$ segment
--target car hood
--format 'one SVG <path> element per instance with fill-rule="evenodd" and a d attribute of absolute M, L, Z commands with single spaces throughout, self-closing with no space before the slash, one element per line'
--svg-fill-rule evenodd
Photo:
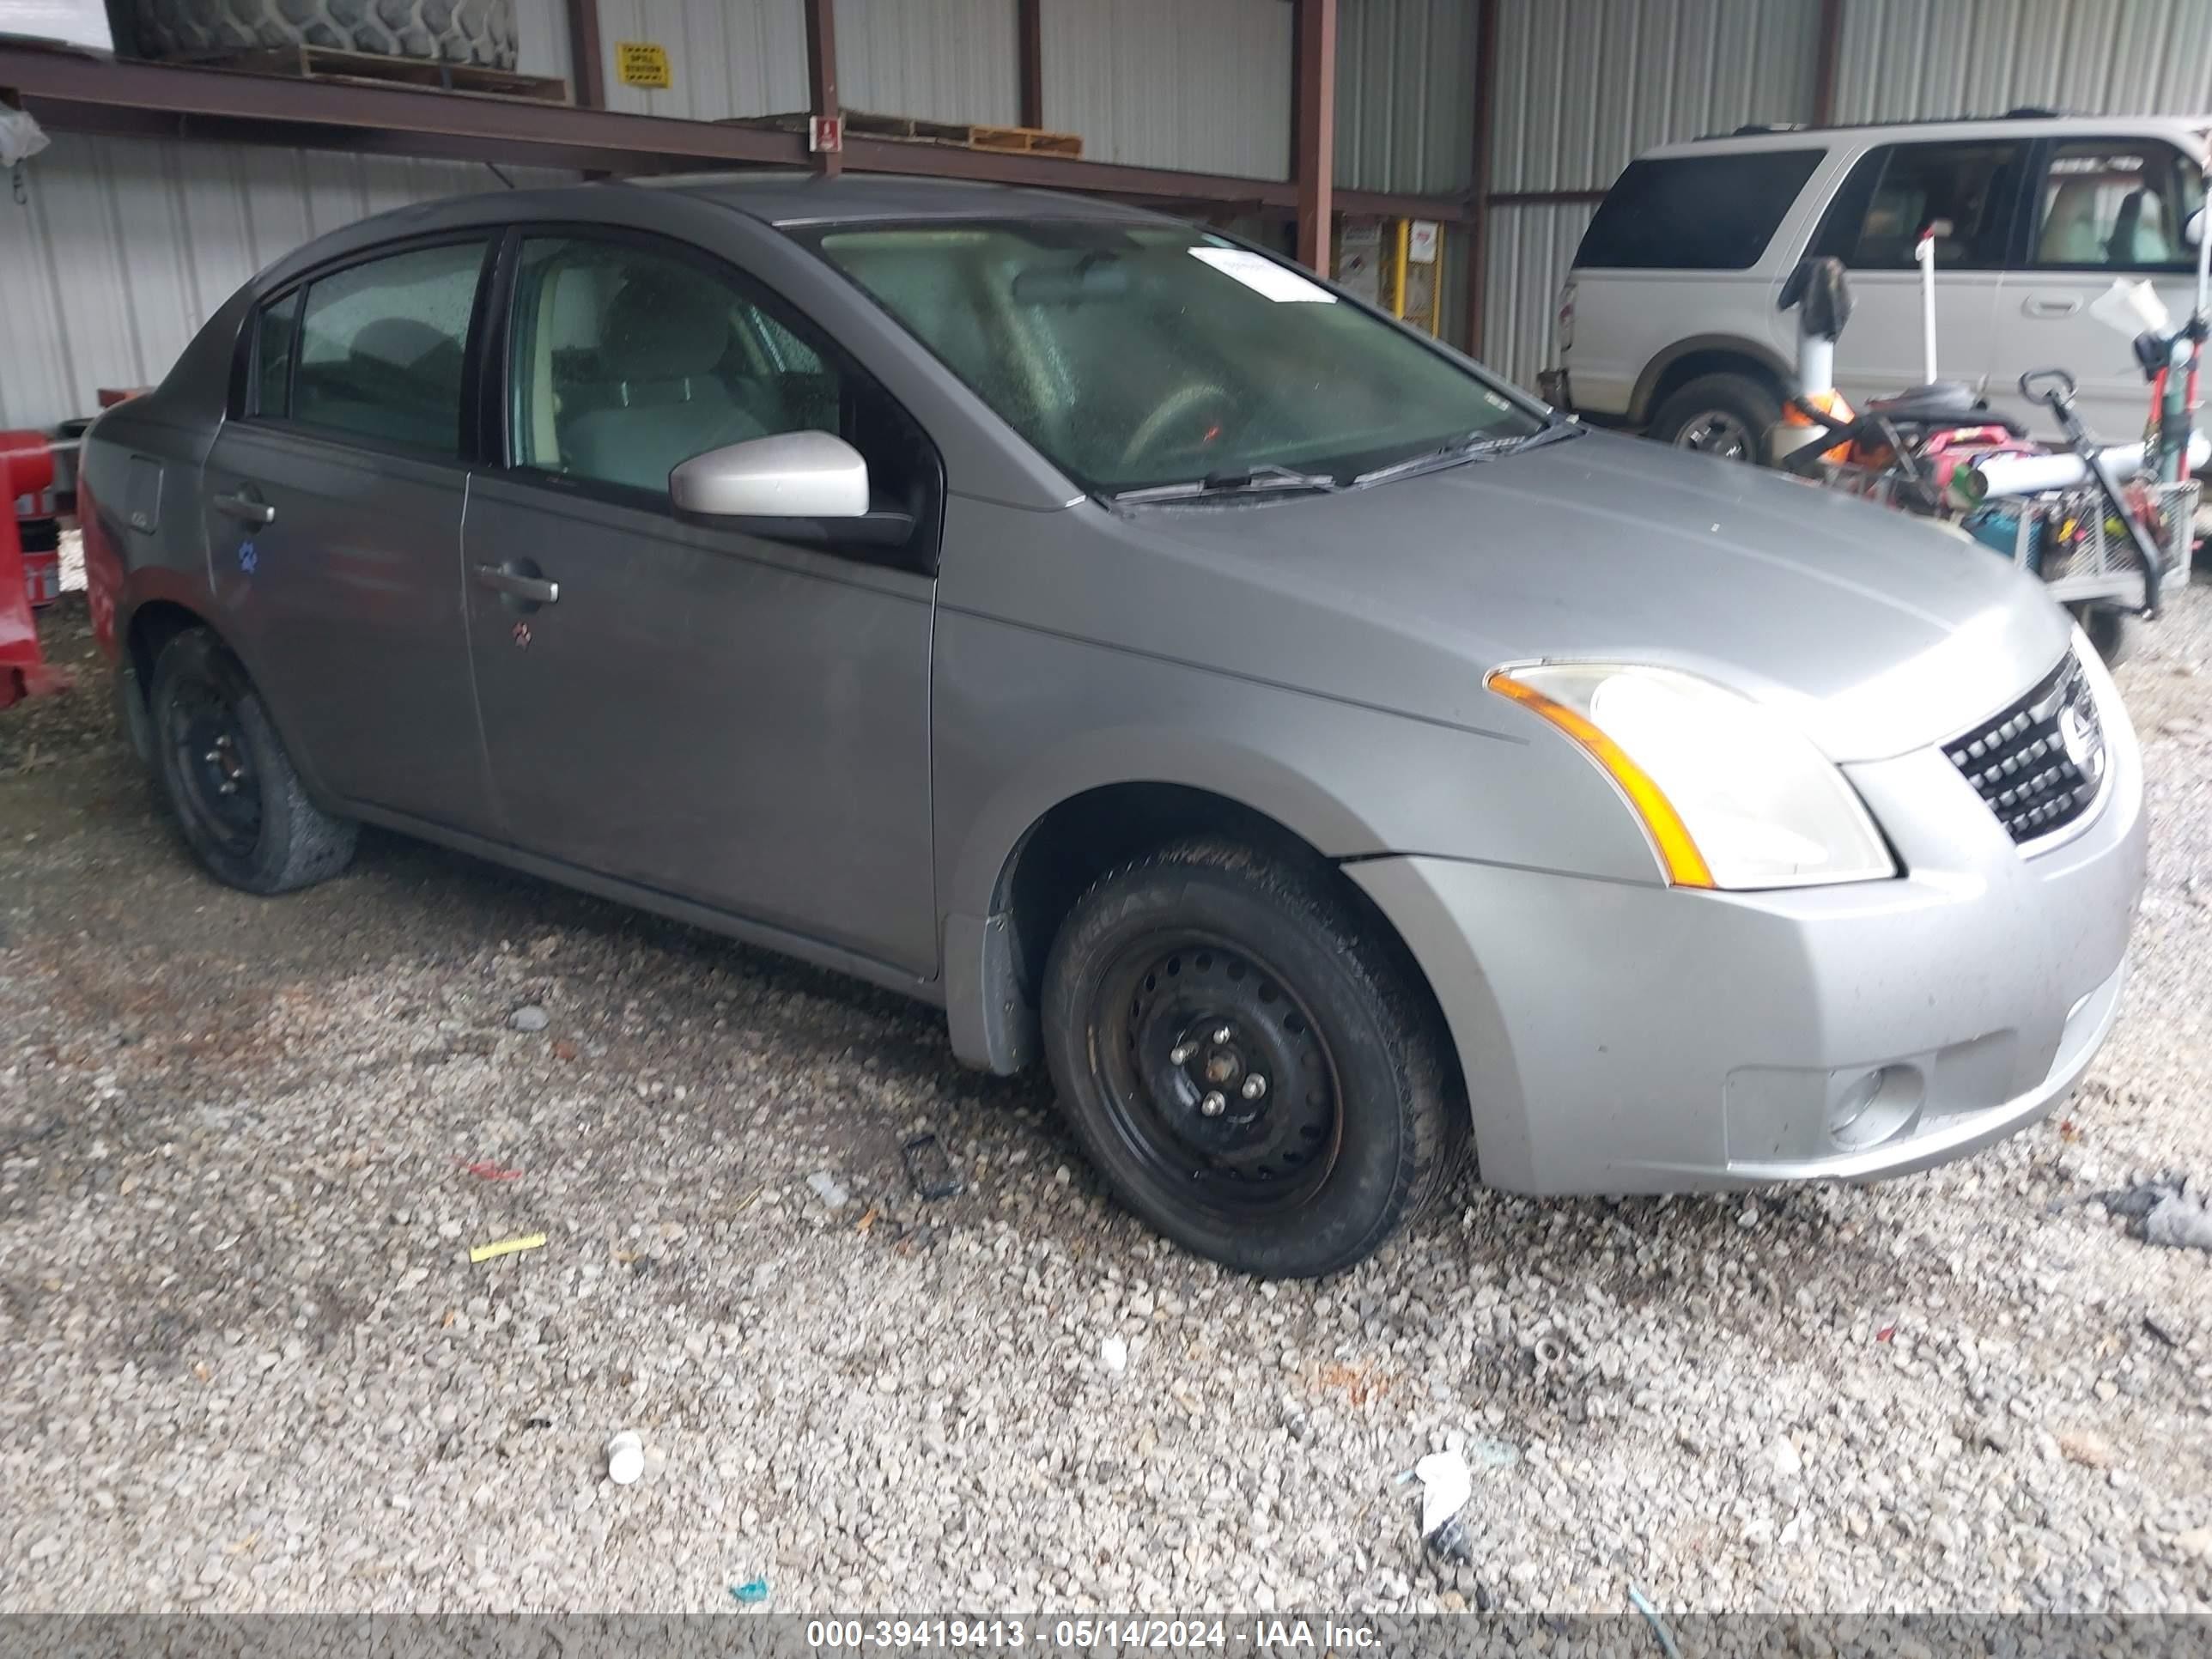
<path fill-rule="evenodd" d="M 1425 716 L 1487 727 L 1496 717 L 1481 675 L 1499 664 L 1549 659 L 1643 662 L 1692 671 L 1781 708 L 1834 760 L 1880 759 L 1954 736 L 2016 697 L 2061 658 L 2071 623 L 2036 581 L 1957 533 L 1766 471 L 1599 433 L 1327 496 L 1133 509 L 1119 516 L 1143 543 L 1190 567 L 1176 616 L 1212 622 L 1196 659 Z M 1214 576 L 1240 590 L 1205 598 Z M 1223 611 L 1248 618 L 1243 627 L 1219 626 Z"/>

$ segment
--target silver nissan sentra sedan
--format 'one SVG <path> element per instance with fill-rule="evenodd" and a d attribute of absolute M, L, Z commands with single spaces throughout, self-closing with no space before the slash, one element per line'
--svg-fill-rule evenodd
<path fill-rule="evenodd" d="M 223 881 L 273 894 L 338 872 L 362 822 L 396 829 L 893 987 L 943 1006 L 961 1060 L 1007 1073 L 1043 1060 L 1088 1154 L 1131 1209 L 1190 1249 L 1254 1273 L 1313 1276 L 1359 1261 L 1474 1159 L 1486 1182 L 1531 1194 L 1658 1192 L 1912 1171 L 2021 1129 L 2074 1087 L 2114 1021 L 2146 842 L 2139 750 L 2107 673 L 2034 582 L 1950 535 L 1779 477 L 1581 429 L 1442 347 L 1269 254 L 1226 236 L 1101 202 L 958 184 L 782 176 L 519 191 L 400 210 L 317 240 L 252 280 L 204 327 L 159 390 L 103 416 L 88 441 L 82 505 L 96 627 L 116 659 L 121 709 L 198 856 Z"/>

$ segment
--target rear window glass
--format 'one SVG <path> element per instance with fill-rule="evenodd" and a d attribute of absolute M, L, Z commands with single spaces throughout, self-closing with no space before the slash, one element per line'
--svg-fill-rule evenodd
<path fill-rule="evenodd" d="M 1600 206 L 1583 238 L 1575 262 L 1579 268 L 1742 270 L 1757 263 L 1784 216 L 1826 152 L 1817 149 L 1642 160 L 1631 163 Z"/>
<path fill-rule="evenodd" d="M 352 266 L 310 284 L 303 304 L 289 413 L 294 421 L 446 456 L 458 453 L 465 345 L 485 245 L 473 241 L 412 250 Z"/>

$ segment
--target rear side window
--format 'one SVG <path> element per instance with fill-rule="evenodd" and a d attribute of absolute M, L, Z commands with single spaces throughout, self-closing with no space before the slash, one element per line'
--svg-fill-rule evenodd
<path fill-rule="evenodd" d="M 1813 252 L 1840 257 L 1853 270 L 1911 269 L 1921 230 L 1932 224 L 1937 228 L 1935 252 L 1939 269 L 2000 270 L 2006 263 L 2025 166 L 2026 147 L 2022 143 L 1982 141 L 1886 145 L 1869 152 L 1854 168 L 1826 216 Z"/>
<path fill-rule="evenodd" d="M 1826 152 L 1817 148 L 1655 159 L 1633 161 L 1607 195 L 1588 228 L 1574 263 L 1578 268 L 1745 270 L 1757 263 L 1792 204 Z"/>
<path fill-rule="evenodd" d="M 441 456 L 459 454 L 466 341 L 486 245 L 472 241 L 408 251 L 344 269 L 311 283 L 304 292 L 289 411 L 297 422 Z"/>

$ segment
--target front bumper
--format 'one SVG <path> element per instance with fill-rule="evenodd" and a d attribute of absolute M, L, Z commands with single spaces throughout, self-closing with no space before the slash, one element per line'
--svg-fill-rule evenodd
<path fill-rule="evenodd" d="M 2124 953 L 2146 865 L 2140 755 L 2123 714 L 2108 704 L 2112 778 L 2094 819 L 2069 842 L 2025 858 L 1943 754 L 1932 750 L 1845 769 L 1910 873 L 1891 881 L 1772 892 L 1720 894 L 1419 857 L 1370 860 L 1346 866 L 1409 944 L 1441 1001 L 1468 1081 L 1481 1173 L 1491 1186 L 1533 1193 L 1649 1193 L 1905 1174 L 1962 1155 L 2028 1124 L 2074 1088 L 2112 1024 L 2125 977 Z M 1878 1068 L 1889 1067 L 1880 1110 L 1837 1133 L 1831 1117 Z"/>

